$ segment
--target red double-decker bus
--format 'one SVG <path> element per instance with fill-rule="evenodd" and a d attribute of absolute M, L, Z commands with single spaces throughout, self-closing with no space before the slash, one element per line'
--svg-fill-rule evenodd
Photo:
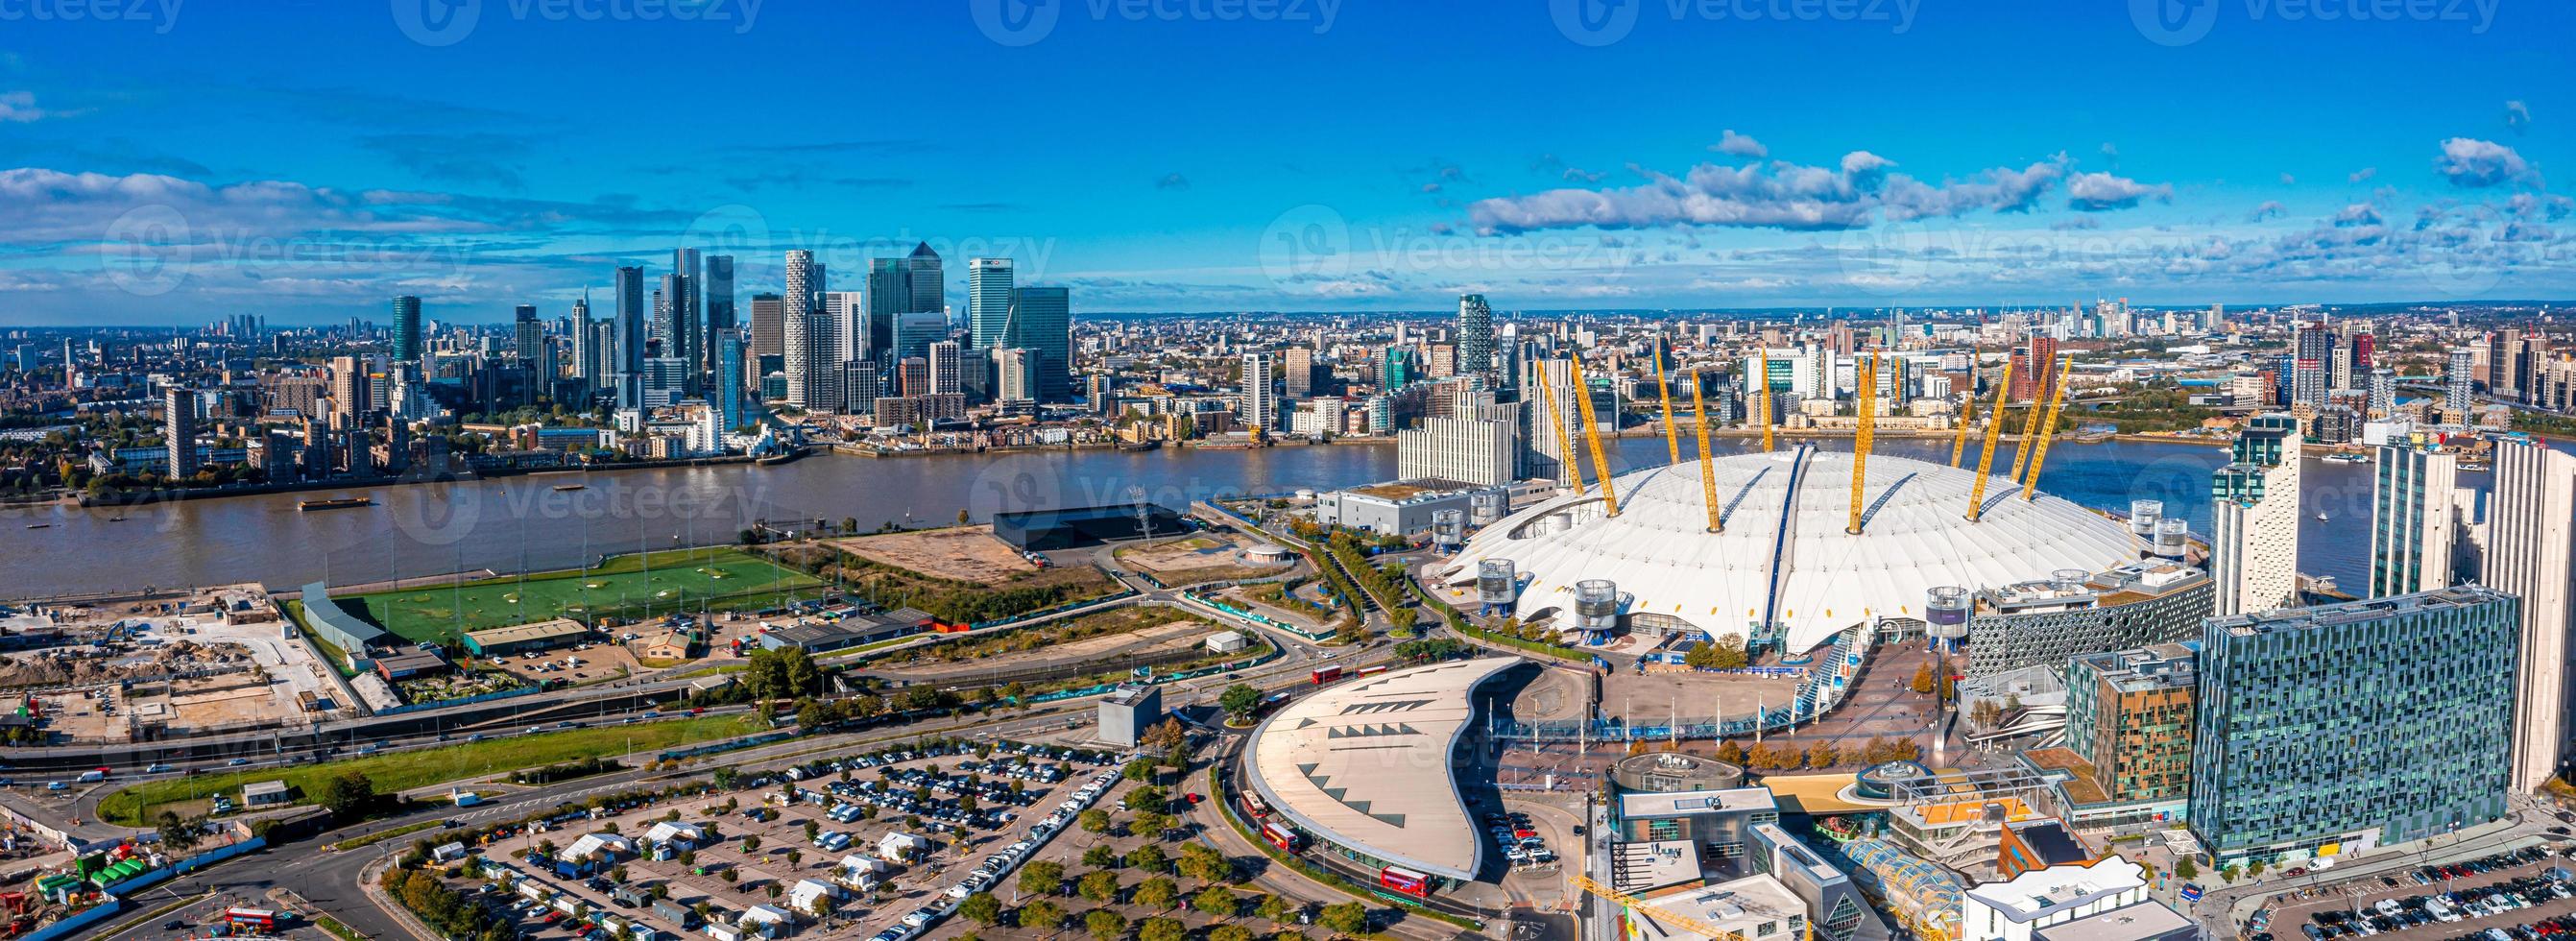
<path fill-rule="evenodd" d="M 273 910 L 235 907 L 227 909 L 225 916 L 226 922 L 236 927 L 255 929 L 263 933 L 275 930 L 278 915 Z"/>
<path fill-rule="evenodd" d="M 1311 676 L 1313 684 L 1320 685 L 1332 682 L 1342 678 L 1345 671 L 1343 667 L 1335 666 L 1312 671 Z"/>
<path fill-rule="evenodd" d="M 1305 844 L 1303 835 L 1274 821 L 1264 823 L 1262 830 L 1266 839 L 1281 850 L 1292 853 L 1301 852 Z"/>
<path fill-rule="evenodd" d="M 1426 897 L 1429 886 L 1429 875 L 1398 866 L 1387 866 L 1382 869 L 1380 875 L 1380 885 L 1390 890 L 1419 898 Z"/>
<path fill-rule="evenodd" d="M 1267 818 L 1272 810 L 1254 791 L 1244 790 L 1241 794 L 1241 801 L 1246 814 L 1255 820 Z"/>

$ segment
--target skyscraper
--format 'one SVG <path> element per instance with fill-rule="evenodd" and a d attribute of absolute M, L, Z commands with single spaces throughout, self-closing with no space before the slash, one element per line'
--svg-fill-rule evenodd
<path fill-rule="evenodd" d="M 718 330 L 740 327 L 734 281 L 735 257 L 728 255 L 712 255 L 705 259 L 702 290 L 707 331 L 711 334 Z"/>
<path fill-rule="evenodd" d="M 676 248 L 673 254 L 673 271 L 681 280 L 674 282 L 666 278 L 665 289 L 672 308 L 672 334 L 665 346 L 664 355 L 686 358 L 694 364 L 702 364 L 706 357 L 703 312 L 704 277 L 700 250 L 692 248 Z"/>
<path fill-rule="evenodd" d="M 2040 401 L 2051 395 L 2056 379 L 2056 358 L 2058 351 L 2057 338 L 2033 334 L 2022 348 L 2015 349 L 2011 354 L 2013 366 L 2011 383 L 2007 393 L 2010 399 Z"/>
<path fill-rule="evenodd" d="M 1014 289 L 1014 263 L 1008 258 L 977 257 L 969 259 L 968 314 L 970 340 L 975 347 L 987 349 L 1013 345 L 1004 341 L 1002 332 L 1007 328 Z"/>
<path fill-rule="evenodd" d="M 1027 349 L 1007 348 L 991 351 L 997 376 L 996 398 L 1003 403 L 1035 403 L 1037 394 L 1033 371 L 1033 357 Z"/>
<path fill-rule="evenodd" d="M 868 324 L 867 344 L 870 358 L 882 363 L 890 363 L 899 317 L 912 309 L 910 290 L 910 273 L 905 258 L 871 258 L 865 282 L 865 307 Z"/>
<path fill-rule="evenodd" d="M 2576 582 L 2576 530 L 2568 521 L 2576 518 L 2576 457 L 2535 440 L 2498 440 L 2493 449 L 2494 487 L 2480 582 L 2521 598 L 2516 698 L 2521 711 L 2513 723 L 2512 788 L 2519 793 L 2536 788 L 2559 769 L 2571 728 L 2576 728 L 2576 702 L 2571 702 L 2568 676 L 2576 667 L 2570 640 L 2576 633 L 2576 609 L 2571 608 Z"/>
<path fill-rule="evenodd" d="M 865 308 L 863 291 L 829 291 L 824 294 L 824 309 L 833 319 L 839 344 L 836 354 L 842 361 L 869 358 L 873 353 L 868 317 Z"/>
<path fill-rule="evenodd" d="M 1455 372 L 1462 374 L 1481 374 L 1493 370 L 1494 346 L 1494 331 L 1491 308 L 1482 294 L 1466 294 L 1461 296 L 1459 310 L 1459 332 L 1456 344 Z"/>
<path fill-rule="evenodd" d="M 2285 855 L 2356 854 L 2466 829 L 2499 819 L 2507 812 L 2508 744 L 2512 737 L 2517 599 L 2485 588 L 2461 587 L 2381 599 L 2209 619 L 2203 623 L 2199 661 L 2201 676 L 2188 811 L 2189 826 L 2222 864 L 2281 861 Z"/>
<path fill-rule="evenodd" d="M 944 265 L 940 255 L 923 242 L 918 244 L 905 261 L 909 279 L 909 306 L 907 310 L 911 312 L 946 312 L 944 293 Z"/>
<path fill-rule="evenodd" d="M 1239 390 L 1236 410 L 1238 421 L 1247 428 L 1260 432 L 1275 430 L 1278 424 L 1278 401 L 1273 385 L 1276 379 L 1274 355 L 1267 350 L 1244 353 L 1241 358 Z"/>
<path fill-rule="evenodd" d="M 744 374 L 745 346 L 740 329 L 727 327 L 710 331 L 715 367 L 708 392 L 710 403 L 718 412 L 720 428 L 728 431 L 746 423 L 744 399 L 746 384 Z"/>
<path fill-rule="evenodd" d="M 2443 417 L 2446 422 L 2461 424 L 2468 423 L 2472 397 L 2472 351 L 2463 346 L 2450 349 L 2445 372 L 2446 392 L 2443 404 Z"/>
<path fill-rule="evenodd" d="M 1062 287 L 1025 287 L 1015 289 L 1003 338 L 1005 346 L 1029 349 L 1032 354 L 1039 403 L 1063 402 L 1070 398 L 1070 361 L 1071 357 L 1069 291 Z"/>
<path fill-rule="evenodd" d="M 2367 401 L 2367 417 L 2374 419 L 2385 418 L 2394 412 L 2396 399 L 2395 375 L 2392 370 L 2381 368 L 2370 371 Z"/>
<path fill-rule="evenodd" d="M 766 373 L 768 367 L 758 366 L 763 361 L 783 362 L 785 346 L 785 305 L 781 295 L 768 293 L 754 294 L 751 304 L 750 337 L 750 355 L 755 366 L 753 379 L 756 383 L 758 375 Z"/>
<path fill-rule="evenodd" d="M 2295 333 L 2292 368 L 2292 404 L 2321 408 L 2326 404 L 2328 389 L 2328 363 L 2333 354 L 2333 334 L 2325 323 L 2302 324 Z"/>
<path fill-rule="evenodd" d="M 2456 455 L 2446 450 L 2398 445 L 2378 447 L 2375 466 L 2370 598 L 2407 594 L 2447 587 L 2451 584 L 2455 520 Z"/>
<path fill-rule="evenodd" d="M 598 361 L 603 353 L 600 346 L 593 341 L 593 325 L 586 297 L 573 302 L 570 330 L 572 344 L 573 376 L 587 386 L 595 383 L 604 371 Z"/>
<path fill-rule="evenodd" d="M 2215 614 L 2222 617 L 2290 605 L 2295 598 L 2300 496 L 2300 436 L 2296 417 L 2272 412 L 2250 418 L 2231 447 L 2232 461 L 2212 473 L 2214 531 L 2211 548 L 2211 575 L 2216 584 Z"/>
<path fill-rule="evenodd" d="M 636 400 L 645 357 L 646 318 L 643 275 L 641 266 L 621 266 L 616 269 L 614 289 L 616 296 L 610 323 L 614 337 L 611 372 L 618 389 L 620 405 L 630 407 Z"/>
<path fill-rule="evenodd" d="M 199 469 L 196 445 L 199 398 L 193 390 L 174 385 L 164 390 L 165 423 L 164 428 L 167 450 L 167 469 L 172 480 L 183 480 L 195 476 Z"/>
<path fill-rule="evenodd" d="M 793 317 L 823 309 L 823 294 L 826 289 L 824 267 L 815 261 L 810 250 L 790 250 L 785 253 L 785 270 L 787 313 Z"/>
<path fill-rule="evenodd" d="M 932 344 L 948 339 L 950 332 L 948 321 L 943 313 L 915 311 L 896 314 L 895 331 L 892 347 L 896 363 L 908 358 L 927 357 Z"/>
<path fill-rule="evenodd" d="M 930 367 L 931 381 L 930 392 L 934 394 L 963 393 L 963 349 L 955 340 L 942 339 L 928 344 L 925 352 Z"/>
<path fill-rule="evenodd" d="M 653 334 L 660 342 L 660 356 L 693 360 L 689 342 L 693 318 L 689 308 L 694 287 L 691 276 L 675 272 L 662 277 L 654 313 Z"/>
<path fill-rule="evenodd" d="M 391 303 L 393 326 L 391 354 L 395 362 L 420 362 L 424 354 L 422 328 L 421 299 L 416 296 L 403 295 L 394 297 Z"/>
<path fill-rule="evenodd" d="M 1282 352 L 1282 373 L 1284 397 L 1297 401 L 1313 396 L 1315 367 L 1313 349 L 1303 346 L 1290 346 Z"/>

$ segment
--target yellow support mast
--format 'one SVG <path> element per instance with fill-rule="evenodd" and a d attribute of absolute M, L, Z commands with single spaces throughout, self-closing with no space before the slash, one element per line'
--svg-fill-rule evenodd
<path fill-rule="evenodd" d="M 1872 446 L 1877 385 L 1876 371 L 1878 356 L 1873 352 L 1866 355 L 1860 364 L 1858 380 L 1857 414 L 1858 418 L 1851 484 L 1851 495 L 1847 534 L 1861 535 L 1866 463 Z"/>
<path fill-rule="evenodd" d="M 1678 464 L 1681 458 L 1678 446 L 1677 431 L 1664 360 L 1667 348 L 1659 334 L 1655 354 L 1656 374 L 1664 417 L 1663 422 L 1665 435 L 1667 439 L 1669 463 Z"/>
<path fill-rule="evenodd" d="M 1762 450 L 1767 453 L 1773 450 L 1772 416 L 1771 399 L 1768 379 L 1767 348 L 1757 345 L 1757 362 L 1756 375 L 1758 419 L 1762 429 Z"/>
<path fill-rule="evenodd" d="M 1591 398 L 1584 380 L 1579 356 L 1571 359 L 1571 375 L 1578 416 L 1588 443 L 1596 474 L 1603 489 L 1605 508 L 1608 515 L 1615 517 L 1619 512 L 1615 489 L 1611 480 L 1612 474 L 1598 431 Z"/>
<path fill-rule="evenodd" d="M 1713 477 L 1713 461 L 1709 440 L 1709 430 L 1699 371 L 1694 370 L 1691 375 L 1691 388 L 1696 420 L 1696 438 L 1705 507 L 1708 519 L 1708 531 L 1712 533 L 1722 532 L 1722 518 L 1717 499 L 1717 492 Z"/>
<path fill-rule="evenodd" d="M 1560 461 L 1571 475 L 1578 496 L 1587 493 L 1579 459 L 1573 447 L 1570 434 L 1562 419 L 1544 363 L 1538 369 L 1539 384 L 1546 406 L 1549 425 L 1560 445 Z"/>
<path fill-rule="evenodd" d="M 1663 909 L 1633 895 L 1600 884 L 1581 874 L 1570 874 L 1571 882 L 1581 890 L 1605 899 L 1682 931 L 1696 934 L 1710 941 L 1745 941 L 1742 932 L 1725 930 L 1694 918 Z"/>
<path fill-rule="evenodd" d="M 2041 418 L 2041 397 L 2048 391 L 2044 387 L 2054 367 L 2055 363 L 2034 363 L 2033 367 L 2037 372 L 2035 378 L 2044 384 L 2026 410 L 2025 425 L 2010 475 L 2011 479 L 2018 482 L 2027 468 Z"/>
<path fill-rule="evenodd" d="M 2009 398 L 2009 384 L 2014 370 L 2011 361 L 2007 360 L 1999 385 L 1983 440 L 1980 462 L 1975 475 L 1970 503 L 1964 518 L 1973 523 L 1980 518 L 1983 496 L 1989 476 L 2000 429 L 2004 418 L 2004 410 Z"/>
<path fill-rule="evenodd" d="M 2023 488 L 2022 497 L 2026 502 L 2034 499 L 2041 472 L 2066 394 L 2065 386 L 2071 373 L 2072 353 L 2062 360 L 2045 419 L 2039 431 L 2039 438 Z"/>
<path fill-rule="evenodd" d="M 1977 373 L 1975 354 L 1972 349 L 1968 388 L 1964 391 L 1962 410 L 1954 439 L 1953 452 L 1948 465 L 1955 468 L 1960 466 L 1969 430 L 1973 425 L 1977 395 L 1975 379 Z"/>

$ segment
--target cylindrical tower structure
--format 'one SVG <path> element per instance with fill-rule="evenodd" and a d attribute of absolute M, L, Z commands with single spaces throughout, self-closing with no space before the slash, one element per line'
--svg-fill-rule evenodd
<path fill-rule="evenodd" d="M 1464 544 L 1465 511 L 1456 509 L 1436 510 L 1432 515 L 1435 546 L 1441 552 L 1453 552 Z"/>
<path fill-rule="evenodd" d="M 2179 517 L 2165 517 L 2158 522 L 2154 539 L 2154 552 L 2156 556 L 2170 560 L 2181 560 L 2186 554 L 2189 532 L 2187 520 Z"/>
<path fill-rule="evenodd" d="M 2129 520 L 2131 534 L 2143 540 L 2151 540 L 2163 515 L 2163 503 L 2159 500 L 2140 499 L 2131 501 Z"/>
<path fill-rule="evenodd" d="M 1619 604 L 1617 588 L 1613 581 L 1606 579 L 1587 579 L 1576 582 L 1574 608 L 1576 628 L 1584 632 L 1587 641 L 1598 642 L 1605 640 L 1616 630 Z"/>
<path fill-rule="evenodd" d="M 1488 490 L 1472 494 L 1470 519 L 1473 524 L 1480 526 L 1488 525 L 1508 514 L 1507 495 L 1501 490 Z"/>
<path fill-rule="evenodd" d="M 2071 593 L 2084 591 L 2092 576 L 2091 572 L 2081 569 L 2058 569 L 2051 572 L 2051 580 L 2058 591 Z"/>
<path fill-rule="evenodd" d="M 1484 613 L 1488 614 L 1509 611 L 1515 603 L 1517 595 L 1517 574 L 1514 562 L 1507 559 L 1488 559 L 1479 562 L 1477 577 L 1478 598 Z"/>
<path fill-rule="evenodd" d="M 1971 598 L 1967 588 L 1956 586 L 1937 586 L 1927 590 L 1926 611 L 1927 632 L 1933 639 L 1956 642 L 1968 636 L 1971 613 Z"/>

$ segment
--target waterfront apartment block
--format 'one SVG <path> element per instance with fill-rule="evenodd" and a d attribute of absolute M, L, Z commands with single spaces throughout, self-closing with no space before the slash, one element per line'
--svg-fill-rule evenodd
<path fill-rule="evenodd" d="M 2462 587 L 2340 604 L 2215 618 L 2204 623 L 2188 817 L 2192 829 L 2220 861 L 2294 861 L 2357 853 L 2449 833 L 2500 819 L 2506 809 L 2520 603 L 2516 597 L 2480 587 Z"/>
<path fill-rule="evenodd" d="M 2094 780 L 2113 802 L 2128 803 L 2180 799 L 2190 786 L 2192 728 L 2197 678 L 2195 644 L 2176 643 L 2075 657 L 2068 665 L 2065 736 L 2068 748 L 2092 767 Z"/>

